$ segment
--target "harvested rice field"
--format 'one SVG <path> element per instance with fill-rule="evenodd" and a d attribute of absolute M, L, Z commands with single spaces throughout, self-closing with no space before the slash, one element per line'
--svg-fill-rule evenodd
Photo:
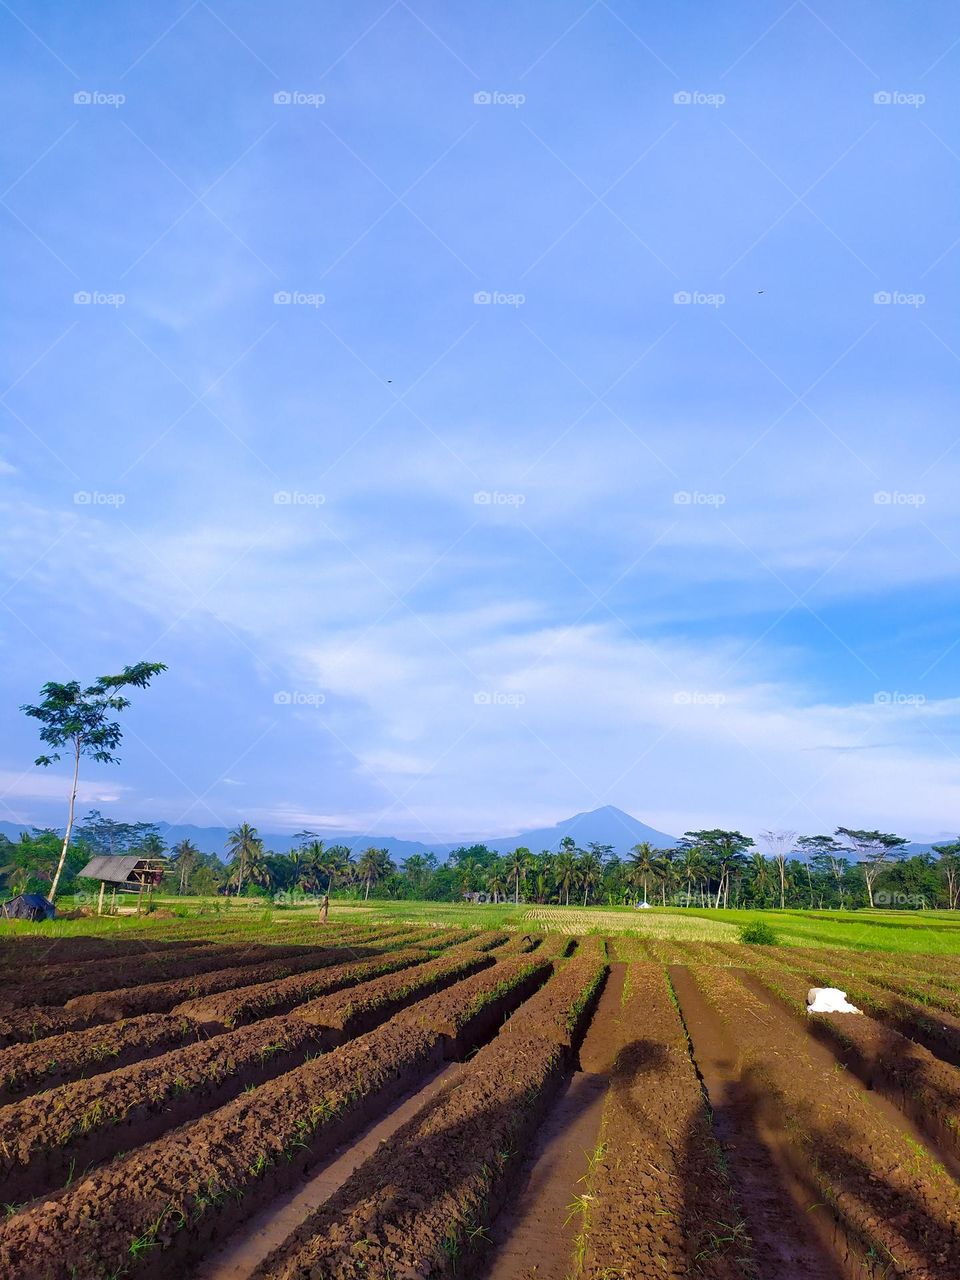
<path fill-rule="evenodd" d="M 390 923 L 355 914 L 322 926 L 305 919 L 282 925 L 192 921 L 99 936 L 0 936 L 0 1167 L 5 1215 L 0 1223 L 0 1278 L 117 1280 L 121 1277 L 191 1277 L 203 1280 L 409 1280 L 419 1277 L 481 1277 L 487 1280 L 627 1280 L 690 1276 L 729 1280 L 960 1279 L 960 964 L 953 958 L 809 947 L 750 947 L 708 931 L 675 938 L 561 932 L 547 910 L 520 931 Z M 807 1014 L 809 986 L 840 986 L 863 1014 Z"/>

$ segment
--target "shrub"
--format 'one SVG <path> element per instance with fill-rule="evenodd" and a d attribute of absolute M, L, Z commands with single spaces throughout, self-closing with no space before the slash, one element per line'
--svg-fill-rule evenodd
<path fill-rule="evenodd" d="M 741 926 L 739 931 L 740 941 L 747 944 L 772 946 L 778 944 L 778 936 L 772 928 L 765 921 L 757 919 Z"/>

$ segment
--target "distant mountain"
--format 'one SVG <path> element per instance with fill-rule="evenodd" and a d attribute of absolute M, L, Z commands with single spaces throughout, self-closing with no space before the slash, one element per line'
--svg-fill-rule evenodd
<path fill-rule="evenodd" d="M 546 849 L 556 852 L 562 839 L 569 834 L 582 849 L 590 842 L 612 845 L 617 853 L 624 855 L 634 844 L 647 840 L 656 848 L 676 845 L 676 838 L 656 830 L 614 806 L 605 806 L 592 811 L 577 814 L 550 827 L 527 830 L 513 835 L 477 841 L 467 839 L 451 843 L 424 842 L 377 834 L 327 830 L 319 833 L 326 844 L 343 844 L 356 851 L 373 845 L 387 849 L 393 860 L 401 860 L 414 854 L 430 850 L 442 858 L 463 844 L 482 843 L 499 852 L 507 852 L 519 846 L 526 846 L 536 853 Z M 229 830 L 224 827 L 207 827 L 161 822 L 156 825 L 168 847 L 188 838 L 203 852 L 223 855 Z M 287 852 L 295 846 L 292 833 L 263 833 L 264 847 L 275 852 Z M 16 841 L 21 831 L 30 829 L 27 824 L 0 822 L 0 833 Z"/>
<path fill-rule="evenodd" d="M 591 842 L 612 845 L 617 853 L 622 855 L 636 844 L 647 841 L 655 848 L 673 847 L 677 842 L 677 838 L 656 830 L 614 806 L 608 805 L 592 811 L 583 812 L 561 821 L 554 826 L 524 831 L 515 836 L 488 839 L 484 843 L 490 848 L 500 852 L 510 851 L 521 844 L 536 853 L 544 850 L 557 851 L 563 838 L 570 835 L 581 849 Z"/>

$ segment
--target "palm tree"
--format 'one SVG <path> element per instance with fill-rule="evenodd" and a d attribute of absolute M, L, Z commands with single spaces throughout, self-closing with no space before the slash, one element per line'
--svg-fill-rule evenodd
<path fill-rule="evenodd" d="M 554 868 L 558 890 L 564 894 L 564 904 L 569 906 L 570 889 L 577 883 L 577 860 L 574 854 L 567 850 L 563 850 L 555 857 Z"/>
<path fill-rule="evenodd" d="M 770 883 L 770 866 L 767 858 L 761 851 L 757 850 L 751 856 L 748 864 L 754 895 L 762 903 Z"/>
<path fill-rule="evenodd" d="M 692 885 L 699 884 L 704 872 L 704 864 L 701 851 L 695 844 L 681 845 L 678 861 L 675 865 L 678 878 L 686 884 L 686 896 L 688 906 L 692 895 Z"/>
<path fill-rule="evenodd" d="M 512 853 L 507 855 L 507 876 L 513 878 L 515 883 L 515 905 L 519 903 L 519 890 L 521 878 L 525 881 L 531 854 L 528 848 L 522 846 L 515 849 Z"/>
<path fill-rule="evenodd" d="M 229 833 L 226 848 L 231 854 L 235 869 L 228 884 L 236 881 L 237 886 L 236 897 L 240 895 L 251 859 L 258 854 L 262 857 L 262 842 L 259 837 L 256 828 L 247 823 L 242 823 L 233 831 Z"/>
<path fill-rule="evenodd" d="M 602 880 L 602 864 L 599 857 L 595 853 L 587 852 L 580 857 L 578 865 L 578 871 L 580 882 L 583 886 L 584 892 L 583 906 L 586 908 L 590 891 Z"/>
<path fill-rule="evenodd" d="M 357 864 L 357 872 L 366 886 L 364 899 L 368 901 L 371 885 L 384 878 L 395 869 L 387 850 L 370 847 L 362 853 Z"/>
<path fill-rule="evenodd" d="M 656 853 L 648 841 L 644 841 L 631 848 L 630 869 L 630 877 L 634 884 L 641 883 L 643 888 L 643 902 L 648 904 L 648 880 L 654 874 L 656 862 Z"/>
<path fill-rule="evenodd" d="M 677 869 L 675 865 L 676 850 L 668 848 L 659 851 L 655 867 L 660 884 L 662 904 L 665 908 L 667 904 L 666 898 L 668 889 L 672 892 L 676 884 Z"/>
<path fill-rule="evenodd" d="M 327 884 L 326 891 L 328 896 L 332 893 L 335 881 L 339 877 L 346 877 L 353 867 L 352 856 L 350 848 L 344 845 L 333 845 L 324 852 L 318 863 L 318 867 L 327 877 Z"/>
<path fill-rule="evenodd" d="M 487 874 L 487 890 L 492 894 L 494 903 L 498 904 L 502 897 L 505 901 L 508 889 L 503 863 L 501 859 L 497 859 L 492 865 Z"/>
<path fill-rule="evenodd" d="M 185 891 L 187 882 L 192 871 L 196 865 L 199 857 L 199 851 L 189 839 L 183 839 L 171 849 L 171 857 L 176 863 L 179 870 L 179 883 L 178 894 L 183 895 Z"/>

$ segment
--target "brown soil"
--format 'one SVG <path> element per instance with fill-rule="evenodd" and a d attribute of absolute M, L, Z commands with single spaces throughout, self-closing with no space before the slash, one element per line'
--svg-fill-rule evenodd
<path fill-rule="evenodd" d="M 795 1179 L 785 1148 L 785 1134 L 775 1118 L 759 1115 L 754 1091 L 745 1085 L 739 1047 L 729 1027 L 703 996 L 687 968 L 671 967 L 670 976 L 713 1113 L 713 1129 L 731 1167 L 731 1174 L 748 1225 L 761 1275 L 814 1280 L 842 1280 L 844 1273 L 832 1247 L 833 1224 L 826 1208 Z M 734 1009 L 736 1017 L 756 1016 Z"/>
<path fill-rule="evenodd" d="M 581 1215 L 586 1238 L 583 1275 L 594 1280 L 632 1280 L 636 1277 L 676 1278 L 694 1276 L 712 1280 L 742 1280 L 755 1274 L 752 1244 L 714 1136 L 708 1104 L 690 1054 L 690 1046 L 661 966 L 638 962 L 629 967 L 628 997 L 621 1012 L 622 1049 L 613 1068 L 595 1163 L 582 1189 L 590 1196 Z"/>
<path fill-rule="evenodd" d="M 808 1034 L 776 999 L 760 1000 L 727 969 L 701 967 L 693 972 L 696 984 L 678 977 L 688 997 L 680 1000 L 700 1059 L 693 1023 L 704 1025 L 709 1055 L 702 1064 L 709 1089 L 708 1067 L 728 1096 L 737 1127 L 728 1135 L 732 1173 L 747 1189 L 742 1198 L 760 1256 L 762 1248 L 781 1267 L 776 1234 L 788 1226 L 791 1238 L 798 1241 L 796 1210 L 810 1204 L 805 1220 L 815 1228 L 821 1247 L 821 1266 L 832 1261 L 845 1276 L 889 1276 L 893 1259 L 897 1274 L 916 1280 L 955 1280 L 960 1274 L 960 1198 L 956 1184 L 891 1117 L 891 1109 L 838 1067 L 834 1056 Z M 774 1204 L 763 1176 L 751 1179 L 743 1173 L 756 1157 L 765 1162 L 769 1178 L 778 1178 L 782 1191 Z M 723 1122 L 722 1106 L 717 1113 L 718 1132 Z"/>
<path fill-rule="evenodd" d="M 594 960 L 572 961 L 508 1021 L 498 1036 L 475 1056 L 456 1083 L 396 1134 L 392 1143 L 370 1159 L 253 1274 L 259 1280 L 306 1280 L 317 1275 L 329 1280 L 353 1278 L 435 1277 L 470 1274 L 480 1256 L 487 1228 L 520 1173 L 519 1157 L 568 1071 L 588 1015 L 585 1011 L 596 992 Z M 568 997 L 569 1043 L 564 1043 L 556 1031 L 558 1007 L 554 985 L 562 981 Z"/>
<path fill-rule="evenodd" d="M 49 1089 L 80 1078 L 108 1071 L 164 1053 L 197 1039 L 200 1033 L 194 1024 L 183 1018 L 164 1014 L 149 1014 L 122 1022 L 51 1036 L 37 1042 L 15 1045 L 0 1050 L 0 1105 L 20 1100 L 26 1094 Z"/>
<path fill-rule="evenodd" d="M 291 975 L 342 963 L 345 957 L 343 949 L 313 949 L 308 953 L 262 963 L 214 969 L 179 979 L 133 985 L 114 990 L 101 990 L 71 999 L 66 1003 L 66 1012 L 86 1016 L 95 1021 L 109 1021 L 151 1012 L 166 1012 L 182 1002 L 200 996 L 233 989 L 240 985 L 271 981 Z M 376 950 L 351 947 L 346 951 L 350 959 L 358 959 L 377 954 Z"/>
<path fill-rule="evenodd" d="M 870 1089 L 876 1091 L 900 1110 L 923 1134 L 928 1145 L 932 1145 L 935 1155 L 947 1165 L 954 1177 L 960 1179 L 960 1131 L 956 1122 L 960 1112 L 960 1072 L 906 1037 L 867 1016 L 806 1014 L 807 983 L 799 976 L 773 969 L 763 972 L 739 974 L 750 989 L 765 997 L 770 990 L 781 997 L 814 1037 L 819 1040 Z"/>
<path fill-rule="evenodd" d="M 355 1141 L 337 1149 L 326 1163 L 299 1186 L 279 1197 L 231 1236 L 230 1240 L 199 1264 L 190 1280 L 245 1280 L 303 1221 L 306 1216 L 317 1211 L 343 1184 L 352 1173 L 384 1143 L 392 1140 L 395 1133 L 443 1090 L 456 1082 L 463 1067 L 458 1063 L 449 1063 L 384 1117 L 367 1128 Z"/>
<path fill-rule="evenodd" d="M 569 1210 L 575 1196 L 582 1191 L 581 1180 L 588 1172 L 590 1158 L 597 1145 L 605 1095 L 617 1055 L 623 1044 L 620 1008 L 626 965 L 614 963 L 580 1048 L 580 1068 L 571 1078 L 529 1147 L 514 1195 L 491 1229 L 492 1251 L 482 1273 L 489 1280 L 511 1280 L 527 1274 L 546 1280 L 564 1280 L 569 1271 L 579 1223 Z"/>
<path fill-rule="evenodd" d="M 190 1019 L 211 1032 L 233 1028 L 266 1016 L 287 1012 L 298 1004 L 339 989 L 370 980 L 380 975 L 424 962 L 425 956 L 417 949 L 390 952 L 366 961 L 356 960 L 322 969 L 319 973 L 298 974 L 276 980 L 242 985 L 216 994 L 195 997 L 173 1007 L 173 1013 Z"/>

